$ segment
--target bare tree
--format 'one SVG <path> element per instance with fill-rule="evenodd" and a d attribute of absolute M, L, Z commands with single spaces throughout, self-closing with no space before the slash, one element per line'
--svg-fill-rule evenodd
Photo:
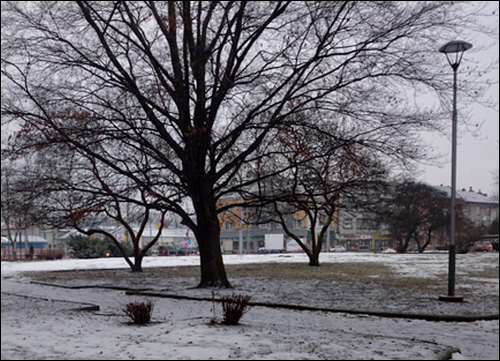
<path fill-rule="evenodd" d="M 17 260 L 16 245 L 17 239 L 17 235 L 13 233 L 12 227 L 21 223 L 18 219 L 20 213 L 16 206 L 20 205 L 20 199 L 15 197 L 15 193 L 13 190 L 13 183 L 15 183 L 14 172 L 13 172 L 2 164 L 1 181 L 1 214 L 2 222 L 6 225 L 7 237 L 9 241 L 9 258 L 11 251 L 13 260 Z"/>
<path fill-rule="evenodd" d="M 423 209 L 424 207 L 423 219 L 421 227 L 422 231 L 425 235 L 425 239 L 422 243 L 418 237 L 417 240 L 418 252 L 423 253 L 426 248 L 430 245 L 434 232 L 442 229 L 449 225 L 450 217 L 449 206 L 450 202 L 447 193 L 434 188 L 430 186 L 427 190 L 427 197 L 424 193 L 424 200 Z"/>
<path fill-rule="evenodd" d="M 26 165 L 18 165 L 14 167 L 6 163 L 2 162 L 1 183 L 1 217 L 2 221 L 5 225 L 10 249 L 13 259 L 17 260 L 16 246 L 18 241 L 22 241 L 24 232 L 25 249 L 28 249 L 28 243 L 27 232 L 30 227 L 37 223 L 36 195 L 31 187 L 26 187 L 26 183 L 24 183 L 24 177 L 27 167 Z"/>
<path fill-rule="evenodd" d="M 429 243 L 433 232 L 449 223 L 449 198 L 446 193 L 424 183 L 408 180 L 394 184 L 383 198 L 376 211 L 380 218 L 380 222 L 388 227 L 390 232 L 397 242 L 397 251 L 400 253 L 406 253 L 411 241 L 415 240 L 419 252 L 423 252 Z M 423 245 L 419 237 L 420 232 L 425 233 L 429 237 Z"/>
<path fill-rule="evenodd" d="M 201 276 L 199 287 L 221 286 L 230 288 L 222 260 L 217 204 L 221 197 L 259 180 L 254 177 L 240 182 L 236 176 L 247 165 L 263 155 L 277 133 L 286 128 L 289 116 L 310 109 L 320 109 L 349 119 L 350 126 L 360 131 L 383 126 L 396 136 L 393 145 L 400 144 L 395 156 L 407 161 L 417 158 L 417 130 L 439 130 L 443 116 L 438 111 L 418 108 L 418 94 L 431 92 L 444 101 L 449 99 L 450 80 L 441 70 L 447 66 L 438 55 L 436 49 L 474 16 L 462 11 L 462 3 L 445 1 L 427 2 L 277 1 L 199 2 L 105 1 L 41 2 L 2 2 L 2 122 L 17 122 L 19 131 L 10 144 L 10 154 L 22 155 L 57 143 L 86 154 L 102 167 L 129 178 L 131 182 L 160 195 L 164 183 L 152 183 L 140 176 L 139 164 L 128 162 L 131 154 L 141 154 L 149 160 L 140 164 L 160 180 L 164 176 L 169 186 L 190 200 L 195 216 L 180 207 L 177 199 L 166 196 L 163 200 L 195 234 L 200 248 Z M 476 82 L 467 89 L 477 97 L 483 91 Z"/>
<path fill-rule="evenodd" d="M 170 208 L 162 203 L 162 197 L 157 196 L 149 189 L 140 188 L 137 184 L 133 184 L 122 175 L 104 171 L 95 162 L 75 153 L 66 157 L 56 157 L 54 153 L 45 149 L 38 152 L 30 167 L 26 167 L 16 180 L 21 182 L 17 189 L 18 199 L 23 199 L 22 194 L 29 192 L 32 196 L 31 207 L 33 211 L 32 222 L 41 225 L 62 228 L 70 226 L 87 235 L 102 234 L 114 243 L 133 272 L 142 272 L 142 260 L 149 250 L 158 240 L 164 227 L 166 214 Z M 119 240 L 114 236 L 110 227 L 111 220 L 115 229 L 117 224 L 123 226 L 127 237 L 124 241 L 132 245 L 134 260 L 130 259 Z M 145 233 L 150 227 L 151 217 L 155 217 L 159 226 L 147 236 L 152 238 L 143 245 Z"/>
<path fill-rule="evenodd" d="M 467 218 L 459 216 L 456 223 L 457 227 L 456 237 L 457 253 L 461 254 L 468 253 L 473 247 L 476 241 L 481 240 L 488 233 L 488 229 L 484 226 L 478 226 L 473 222 Z"/>
<path fill-rule="evenodd" d="M 361 207 L 366 202 L 371 202 L 371 197 L 376 189 L 384 185 L 389 172 L 382 160 L 383 154 L 375 151 L 374 143 L 377 136 L 379 141 L 386 136 L 375 131 L 366 133 L 362 136 L 356 132 L 331 126 L 331 123 L 322 121 L 316 117 L 317 121 L 316 127 L 298 127 L 292 128 L 275 139 L 275 145 L 279 151 L 266 164 L 272 168 L 263 170 L 262 174 L 272 174 L 276 157 L 280 157 L 279 163 L 289 165 L 286 171 L 263 180 L 258 187 L 254 187 L 244 194 L 247 206 L 256 208 L 254 222 L 275 222 L 280 224 L 287 235 L 296 241 L 309 257 L 309 266 L 319 266 L 319 255 L 323 248 L 327 233 L 332 228 L 333 218 L 339 209 Z M 302 240 L 290 220 L 292 216 L 307 224 L 310 236 L 308 240 Z M 372 139 L 371 146 L 367 148 L 364 144 L 368 137 Z"/>

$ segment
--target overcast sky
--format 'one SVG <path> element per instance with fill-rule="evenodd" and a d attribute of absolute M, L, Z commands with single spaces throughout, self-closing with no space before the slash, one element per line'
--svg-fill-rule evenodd
<path fill-rule="evenodd" d="M 498 190 L 494 183 L 493 174 L 498 174 L 499 166 L 499 114 L 497 105 L 496 110 L 476 105 L 471 110 L 472 115 L 471 124 L 481 124 L 481 127 L 472 129 L 479 134 L 474 135 L 471 129 L 462 123 L 458 112 L 457 170 L 457 189 L 473 187 L 476 191 L 480 190 L 489 195 L 497 194 Z M 473 48 L 465 53 L 458 71 L 458 83 L 463 78 L 469 75 L 466 70 L 467 63 L 473 64 L 480 61 L 497 61 L 496 69 L 491 75 L 491 81 L 495 83 L 487 94 L 488 98 L 499 100 L 499 74 L 498 69 L 499 47 L 499 39 L 488 37 L 469 37 L 465 31 L 462 39 L 448 39 L 451 40 L 463 40 L 473 44 Z M 434 136 L 430 138 L 431 142 L 437 153 L 444 154 L 442 167 L 434 166 L 421 167 L 424 173 L 419 179 L 433 185 L 451 185 L 451 112 L 450 115 L 450 127 L 449 134 L 445 137 Z M 490 19 L 498 26 L 499 22 L 498 11 L 498 1 L 488 1 L 488 6 L 495 15 Z M 485 50 L 481 48 L 492 44 L 491 48 Z M 451 80 L 453 75 L 453 70 L 449 67 Z M 444 53 L 442 63 L 447 63 Z"/>
<path fill-rule="evenodd" d="M 471 129 L 465 126 L 461 117 L 459 104 L 458 125 L 457 170 L 457 189 L 472 187 L 476 191 L 480 190 L 489 195 L 498 194 L 498 188 L 494 181 L 494 174 L 498 174 L 499 166 L 499 121 L 498 103 L 496 109 L 490 109 L 477 105 L 468 111 L 472 112 L 471 124 L 479 123 L 480 127 Z M 473 48 L 465 53 L 458 72 L 458 82 L 470 75 L 466 72 L 467 64 L 472 65 L 478 62 L 488 62 L 497 61 L 496 70 L 491 73 L 491 80 L 494 84 L 486 96 L 498 102 L 499 96 L 499 73 L 498 69 L 499 47 L 499 39 L 484 36 L 480 37 L 469 35 L 465 28 L 462 38 L 449 40 L 463 40 L 473 44 Z M 419 179 L 432 185 L 451 185 L 451 110 L 449 133 L 445 136 L 434 135 L 425 137 L 434 149 L 433 155 L 442 154 L 441 166 L 422 166 Z M 489 18 L 498 27 L 499 20 L 498 1 L 487 1 L 488 8 L 487 12 L 494 15 Z M 2 144 L 7 133 L 2 126 Z M 447 66 L 446 58 L 443 54 L 441 65 Z M 448 66 L 451 81 L 453 74 L 452 68 Z M 484 46 L 490 46 L 486 51 Z"/>

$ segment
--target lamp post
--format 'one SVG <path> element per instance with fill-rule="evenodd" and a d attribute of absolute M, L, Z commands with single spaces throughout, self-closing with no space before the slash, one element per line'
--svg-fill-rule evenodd
<path fill-rule="evenodd" d="M 452 138 L 452 175 L 451 198 L 450 233 L 449 256 L 448 296 L 440 296 L 439 299 L 443 301 L 459 302 L 463 302 L 463 296 L 455 296 L 455 276 L 456 254 L 455 236 L 456 198 L 456 168 L 457 138 L 457 72 L 464 52 L 472 48 L 472 44 L 462 41 L 451 41 L 440 48 L 439 52 L 446 54 L 447 59 L 454 72 L 453 93 Z"/>

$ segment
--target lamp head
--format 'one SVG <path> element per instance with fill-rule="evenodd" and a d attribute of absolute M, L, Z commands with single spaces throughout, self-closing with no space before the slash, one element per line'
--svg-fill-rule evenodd
<path fill-rule="evenodd" d="M 468 43 L 464 41 L 456 40 L 458 41 L 451 41 L 446 44 L 439 49 L 439 51 L 446 54 L 449 53 L 456 53 L 463 52 L 472 48 L 472 44 Z"/>
<path fill-rule="evenodd" d="M 446 44 L 439 49 L 439 52 L 446 54 L 448 62 L 452 67 L 455 71 L 457 69 L 461 61 L 464 52 L 472 48 L 472 44 L 459 40 L 451 41 Z M 456 54 L 453 58 L 452 54 Z"/>

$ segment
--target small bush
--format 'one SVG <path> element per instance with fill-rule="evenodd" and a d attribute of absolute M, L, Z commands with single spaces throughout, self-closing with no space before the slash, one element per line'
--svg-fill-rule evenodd
<path fill-rule="evenodd" d="M 135 302 L 127 304 L 124 310 L 125 314 L 130 317 L 133 323 L 138 324 L 145 324 L 150 322 L 153 308 L 152 302 L 148 300 L 144 302 Z"/>
<path fill-rule="evenodd" d="M 241 317 L 249 310 L 248 305 L 251 296 L 245 295 L 236 295 L 234 294 L 230 296 L 225 296 L 221 298 L 222 306 L 222 311 L 223 319 L 222 323 L 228 325 L 237 325 Z"/>

